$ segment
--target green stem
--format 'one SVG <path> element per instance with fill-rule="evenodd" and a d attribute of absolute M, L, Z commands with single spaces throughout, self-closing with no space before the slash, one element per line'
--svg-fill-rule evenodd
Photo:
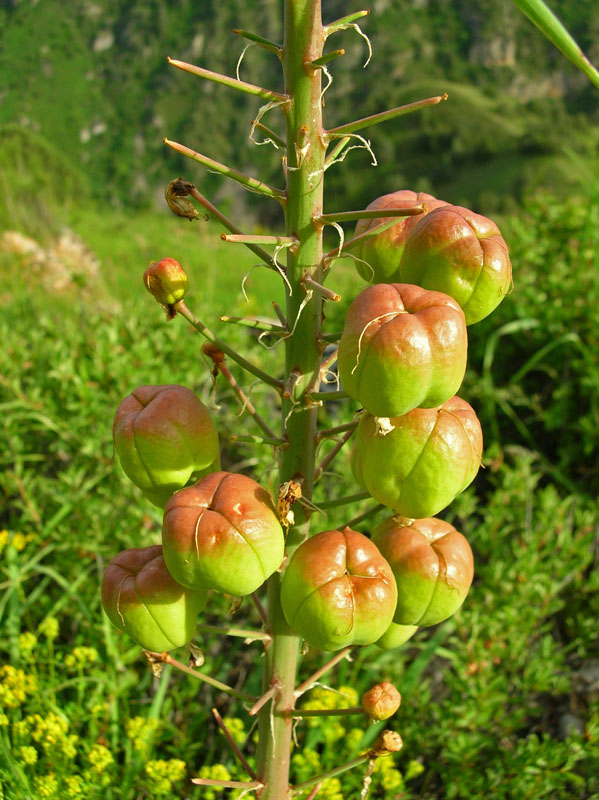
<path fill-rule="evenodd" d="M 390 120 L 437 104 L 447 99 L 447 93 L 440 96 L 436 96 L 418 101 L 398 107 L 373 115 L 336 127 L 327 131 L 327 137 L 354 132 L 376 124 Z"/>
<path fill-rule="evenodd" d="M 334 222 L 343 222 L 364 219 L 391 217 L 404 217 L 422 214 L 425 210 L 424 206 L 422 204 L 408 208 L 367 209 L 355 211 L 340 212 L 321 215 L 318 221 L 327 224 Z"/>
<path fill-rule="evenodd" d="M 167 653 L 163 659 L 164 663 L 169 664 L 179 670 L 219 690 L 245 701 L 254 702 L 256 698 L 238 691 L 224 683 L 192 668 L 173 658 Z"/>
<path fill-rule="evenodd" d="M 198 624 L 197 627 L 197 632 L 202 633 L 211 633 L 220 634 L 233 637 L 256 640 L 260 640 L 269 642 L 271 638 L 269 634 L 263 631 L 234 628 L 230 628 Z"/>
<path fill-rule="evenodd" d="M 317 670 L 307 679 L 300 684 L 295 690 L 294 695 L 297 698 L 307 691 L 328 671 L 345 658 L 349 658 L 349 654 L 351 650 L 351 646 L 347 646 L 339 651 L 328 661 Z"/>
<path fill-rule="evenodd" d="M 255 444 L 269 445 L 271 446 L 280 447 L 286 444 L 286 440 L 281 438 L 272 438 L 253 435 L 238 435 L 234 434 L 229 436 L 230 441 L 237 442 L 243 442 Z"/>
<path fill-rule="evenodd" d="M 351 136 L 347 136 L 339 139 L 336 143 L 332 149 L 327 155 L 325 162 L 325 169 L 331 165 L 341 154 L 347 146 L 351 141 Z"/>
<path fill-rule="evenodd" d="M 282 50 L 281 46 L 263 37 L 248 31 L 240 29 L 234 29 L 233 32 L 241 37 L 245 38 L 276 54 L 280 58 L 282 54 Z"/>
<path fill-rule="evenodd" d="M 317 503 L 319 509 L 327 509 L 339 507 L 362 501 L 363 500 L 368 499 L 372 496 L 367 492 L 361 492 L 353 495 L 343 497 Z"/>
<path fill-rule="evenodd" d="M 311 62 L 310 65 L 313 68 L 319 68 L 325 65 L 335 59 L 345 54 L 345 49 L 339 49 L 337 50 L 331 51 L 317 59 Z"/>
<path fill-rule="evenodd" d="M 272 198 L 277 200 L 284 205 L 286 201 L 286 197 L 284 192 L 268 185 L 258 179 L 247 176 L 228 166 L 195 151 L 179 143 L 163 138 L 164 143 L 177 152 L 196 161 L 211 170 L 221 174 L 239 183 L 249 190 Z"/>
<path fill-rule="evenodd" d="M 327 24 L 324 28 L 325 37 L 327 37 L 337 30 L 342 30 L 347 26 L 359 19 L 369 15 L 369 10 L 359 10 L 361 11 L 354 12 L 336 20 L 334 22 Z"/>
<path fill-rule="evenodd" d="M 371 759 L 371 755 L 367 754 L 350 761 L 344 764 L 327 771 L 294 786 L 292 790 L 292 795 L 298 794 L 315 784 L 336 776 L 350 769 L 354 768 L 363 764 Z"/>
<path fill-rule="evenodd" d="M 250 95 L 257 96 L 269 101 L 278 101 L 283 102 L 287 100 L 286 96 L 276 92 L 218 73 L 184 62 L 167 57 L 167 62 L 171 65 L 181 70 L 197 76 L 241 91 Z"/>
<path fill-rule="evenodd" d="M 240 234 L 241 232 L 228 217 L 227 217 L 206 198 L 197 189 L 192 183 L 189 190 L 189 194 L 199 203 L 230 232 Z M 276 271 L 279 271 L 274 262 L 272 257 L 263 249 L 251 243 L 245 243 L 246 247 L 264 261 L 267 266 Z"/>
<path fill-rule="evenodd" d="M 247 317 L 240 317 L 228 316 L 220 316 L 220 321 L 227 323 L 236 324 L 241 326 L 263 331 L 277 333 L 285 333 L 287 330 L 280 325 L 255 318 Z"/>
<path fill-rule="evenodd" d="M 282 383 L 266 373 L 243 357 L 224 342 L 218 337 L 192 313 L 183 300 L 174 305 L 175 310 L 179 313 L 197 330 L 209 341 L 214 344 L 247 371 L 253 374 L 265 383 L 279 390 L 282 388 Z"/>
<path fill-rule="evenodd" d="M 255 244 L 261 244 L 293 246 L 297 244 L 295 237 L 255 234 L 223 234 L 221 236 L 221 240 L 232 243 Z"/>
<path fill-rule="evenodd" d="M 324 160 L 326 149 L 321 112 L 321 70 L 311 68 L 309 64 L 321 57 L 325 37 L 322 25 L 320 0 L 284 0 L 285 28 L 283 63 L 286 95 L 292 99 L 284 107 L 287 137 L 288 168 L 287 173 L 286 234 L 297 237 L 300 245 L 287 253 L 286 319 L 294 334 L 285 340 L 285 385 L 292 374 L 300 376 L 295 386 L 294 397 L 283 398 L 282 415 L 284 432 L 290 444 L 281 454 L 280 481 L 296 480 L 301 482 L 303 495 L 309 500 L 313 491 L 317 426 L 317 405 L 301 402 L 302 397 L 318 386 L 322 344 L 319 338 L 323 299 L 318 291 L 308 297 L 301 283 L 307 277 L 321 283 L 322 228 L 313 221 L 322 213 Z M 272 703 L 262 709 L 259 716 L 258 774 L 264 785 L 260 800 L 286 800 L 290 797 L 289 774 L 292 722 L 282 712 L 293 708 L 295 679 L 300 640 L 287 625 L 280 603 L 280 576 L 277 572 L 268 582 L 267 590 L 269 627 L 273 640 L 266 650 L 263 689 L 264 693 L 277 681 L 280 687 Z M 290 558 L 301 541 L 308 535 L 309 515 L 301 506 L 296 513 L 296 525 L 288 532 L 286 554 Z"/>
<path fill-rule="evenodd" d="M 286 712 L 286 716 L 296 719 L 329 716 L 362 715 L 366 714 L 361 707 L 350 707 L 352 708 L 332 709 L 303 709 Z"/>
<path fill-rule="evenodd" d="M 267 137 L 271 139 L 280 149 L 286 150 L 286 143 L 284 139 L 280 137 L 277 133 L 263 123 L 253 121 L 252 123 L 256 129 L 260 130 L 265 133 Z"/>
<path fill-rule="evenodd" d="M 331 401 L 335 400 L 344 399 L 350 396 L 344 391 L 338 390 L 340 391 L 322 392 L 318 391 L 314 391 L 310 393 L 310 397 L 314 400 L 319 401 Z M 325 335 L 320 338 L 327 341 L 330 339 L 325 339 Z"/>

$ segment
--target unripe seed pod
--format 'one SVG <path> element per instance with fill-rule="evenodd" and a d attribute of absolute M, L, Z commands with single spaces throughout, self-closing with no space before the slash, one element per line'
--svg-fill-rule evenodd
<path fill-rule="evenodd" d="M 435 407 L 450 399 L 459 389 L 466 369 L 467 335 L 464 315 L 458 303 L 447 295 L 408 284 L 379 284 L 362 291 L 349 307 L 338 351 L 338 370 L 344 390 L 374 416 L 387 417 L 403 415 L 417 407 Z"/>
<path fill-rule="evenodd" d="M 357 430 L 352 457 L 352 471 L 357 482 L 382 504 L 409 518 L 423 518 L 437 513 L 445 507 L 472 482 L 480 467 L 482 451 L 482 431 L 476 414 L 467 402 L 456 396 L 438 407 L 430 409 L 417 408 L 402 416 L 381 420 L 364 413 Z M 384 430 L 381 425 L 383 421 L 387 424 Z"/>
<path fill-rule="evenodd" d="M 418 626 L 414 625 L 402 625 L 392 622 L 388 629 L 375 644 L 383 650 L 388 650 L 398 648 L 407 642 L 418 630 Z"/>
<path fill-rule="evenodd" d="M 284 555 L 284 536 L 270 496 L 260 485 L 247 476 L 225 472 L 216 472 L 205 477 L 197 483 L 176 493 L 165 506 L 162 535 L 165 561 L 173 577 L 182 585 L 192 588 L 212 588 L 225 593 L 240 596 L 252 593 L 280 566 Z"/>
<path fill-rule="evenodd" d="M 197 615 L 206 604 L 207 591 L 189 591 L 174 581 L 166 567 L 160 545 L 145 548 L 125 550 L 114 557 L 104 572 L 101 589 L 102 605 L 111 622 L 118 628 L 124 631 L 142 648 L 156 652 L 163 652 L 188 644 L 195 634 Z"/>
<path fill-rule="evenodd" d="M 162 508 L 174 492 L 205 474 L 220 468 L 218 435 L 207 408 L 190 389 L 176 385 L 140 386 L 121 402 L 116 411 L 113 426 L 114 445 L 124 472 L 152 503 Z"/>
<path fill-rule="evenodd" d="M 418 284 L 424 288 L 443 292 L 451 296 L 461 305 L 468 325 L 476 323 L 491 313 L 509 291 L 512 278 L 512 270 L 507 246 L 494 222 L 465 208 L 447 205 L 433 211 L 415 225 L 407 236 L 399 269 L 402 281 Z"/>
<path fill-rule="evenodd" d="M 172 305 L 185 297 L 188 286 L 188 277 L 177 260 L 168 257 L 152 263 L 144 273 L 143 280 L 146 288 L 161 305 Z"/>
<path fill-rule="evenodd" d="M 373 722 L 385 720 L 394 715 L 399 708 L 401 703 L 401 695 L 394 685 L 389 682 L 385 681 L 374 686 L 362 695 L 361 704 L 363 709 Z"/>
<path fill-rule="evenodd" d="M 364 535 L 346 527 L 344 531 L 324 531 L 304 541 L 295 552 L 284 574 L 281 589 L 281 604 L 288 623 L 311 646 L 321 650 L 336 650 L 349 645 L 364 645 L 373 643 L 382 635 L 392 621 L 397 597 L 395 582 L 391 569 L 374 544 Z"/>
<path fill-rule="evenodd" d="M 368 210 L 382 209 L 408 208 L 423 204 L 425 208 L 424 214 L 400 218 L 398 222 L 380 233 L 366 239 L 357 245 L 354 251 L 355 255 L 367 263 L 356 262 L 357 269 L 362 278 L 372 283 L 388 283 L 400 280 L 399 267 L 405 241 L 409 233 L 419 220 L 427 213 L 446 204 L 427 193 L 408 190 L 399 190 L 376 199 L 367 206 Z M 356 226 L 355 235 L 360 235 L 388 220 L 385 216 L 380 218 L 359 220 Z"/>
<path fill-rule="evenodd" d="M 398 516 L 382 522 L 372 533 L 372 538 L 392 568 L 398 586 L 398 602 L 393 622 L 403 625 L 429 626 L 437 624 L 454 614 L 462 605 L 469 591 L 473 578 L 473 558 L 471 549 L 465 537 L 450 524 L 435 518 L 404 520 Z"/>

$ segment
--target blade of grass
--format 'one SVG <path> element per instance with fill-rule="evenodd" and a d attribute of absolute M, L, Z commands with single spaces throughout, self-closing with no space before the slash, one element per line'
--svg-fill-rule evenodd
<path fill-rule="evenodd" d="M 555 15 L 542 0 L 513 0 L 514 3 L 531 21 L 573 64 L 587 76 L 593 85 L 599 88 L 599 71 L 594 67 L 573 38 Z"/>

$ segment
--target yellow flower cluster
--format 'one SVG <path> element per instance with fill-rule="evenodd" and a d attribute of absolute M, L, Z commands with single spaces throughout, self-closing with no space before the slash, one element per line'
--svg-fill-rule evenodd
<path fill-rule="evenodd" d="M 94 664 L 98 661 L 99 657 L 98 651 L 94 647 L 78 646 L 73 649 L 73 651 L 65 656 L 64 661 L 65 667 L 72 671 L 79 671 Z"/>
<path fill-rule="evenodd" d="M 59 624 L 57 619 L 52 616 L 48 616 L 38 625 L 38 633 L 46 637 L 48 640 L 53 641 L 58 637 L 59 629 Z"/>
<path fill-rule="evenodd" d="M 110 750 L 106 747 L 99 744 L 94 744 L 91 748 L 87 756 L 87 758 L 91 766 L 91 770 L 96 773 L 103 773 L 114 763 L 114 759 Z"/>
<path fill-rule="evenodd" d="M 311 778 L 324 770 L 319 755 L 315 750 L 309 748 L 305 748 L 300 752 L 294 754 L 291 761 L 295 782 L 300 783 Z M 322 795 L 327 800 L 344 800 L 339 779 L 335 778 L 330 778 L 324 782 L 319 792 L 319 799 Z"/>
<path fill-rule="evenodd" d="M 34 796 L 37 798 L 41 798 L 45 800 L 56 797 L 58 789 L 58 781 L 55 775 L 51 774 L 43 776 L 36 776 L 33 781 L 34 785 Z"/>
<path fill-rule="evenodd" d="M 68 800 L 80 800 L 89 795 L 89 787 L 81 776 L 75 775 L 66 777 L 64 786 L 65 792 L 64 797 Z"/>
<path fill-rule="evenodd" d="M 240 745 L 244 744 L 246 737 L 246 733 L 243 720 L 239 718 L 225 718 L 224 721 L 235 742 Z"/>
<path fill-rule="evenodd" d="M 23 764 L 28 765 L 32 765 L 36 763 L 38 759 L 38 755 L 37 751 L 34 747 L 30 746 L 21 746 L 17 751 L 19 759 Z"/>
<path fill-rule="evenodd" d="M 173 759 L 169 760 L 156 760 L 148 761 L 145 767 L 145 771 L 151 782 L 150 788 L 153 796 L 168 795 L 172 794 L 172 784 L 183 779 L 186 772 L 186 766 L 184 762 L 178 759 Z"/>
<path fill-rule="evenodd" d="M 29 542 L 33 540 L 34 536 L 32 533 L 26 534 L 18 532 L 11 534 L 4 528 L 0 533 L 0 554 L 8 546 L 10 546 L 18 552 L 23 551 Z"/>
<path fill-rule="evenodd" d="M 5 708 L 16 708 L 25 702 L 28 696 L 32 695 L 36 692 L 37 686 L 34 676 L 26 674 L 23 670 L 18 669 L 9 664 L 0 667 L 0 707 Z"/>
<path fill-rule="evenodd" d="M 32 632 L 25 632 L 19 635 L 19 650 L 21 655 L 25 660 L 30 661 L 34 649 L 37 643 L 37 637 Z"/>
<path fill-rule="evenodd" d="M 159 727 L 159 721 L 155 719 L 147 719 L 138 716 L 126 720 L 126 735 L 132 741 L 135 750 L 145 757 L 150 749 L 154 736 Z"/>
<path fill-rule="evenodd" d="M 70 760 L 74 758 L 77 754 L 76 744 L 79 738 L 76 734 L 69 735 L 68 731 L 69 727 L 68 721 L 55 713 L 51 712 L 42 717 L 39 713 L 28 717 L 23 720 L 29 724 L 31 739 L 42 746 L 48 756 L 55 757 L 60 753 Z"/>
<path fill-rule="evenodd" d="M 221 780 L 225 781 L 232 779 L 230 773 L 224 765 L 219 764 L 215 764 L 211 766 L 206 765 L 201 768 L 198 777 L 206 779 Z M 203 800 L 217 800 L 218 797 L 222 797 L 223 788 L 217 787 L 205 787 L 202 796 Z"/>

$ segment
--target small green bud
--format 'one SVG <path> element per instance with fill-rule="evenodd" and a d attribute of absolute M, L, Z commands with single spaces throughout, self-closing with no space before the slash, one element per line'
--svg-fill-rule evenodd
<path fill-rule="evenodd" d="M 168 306 L 182 300 L 186 293 L 188 285 L 188 280 L 186 274 L 179 263 L 174 259 L 166 257 L 156 262 L 151 262 L 143 277 L 145 287 L 161 305 Z"/>

